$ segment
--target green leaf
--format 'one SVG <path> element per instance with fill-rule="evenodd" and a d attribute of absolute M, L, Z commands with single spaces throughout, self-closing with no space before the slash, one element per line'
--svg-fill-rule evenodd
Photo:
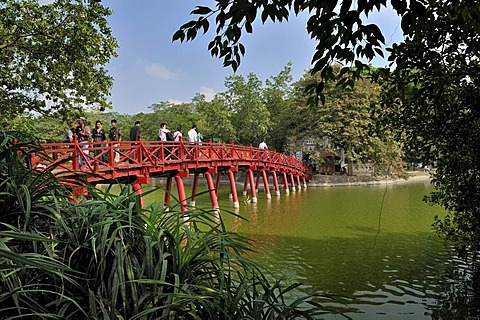
<path fill-rule="evenodd" d="M 197 6 L 196 9 L 192 10 L 191 13 L 192 14 L 201 15 L 205 15 L 211 13 L 212 11 L 213 10 L 208 7 L 204 6 Z"/>

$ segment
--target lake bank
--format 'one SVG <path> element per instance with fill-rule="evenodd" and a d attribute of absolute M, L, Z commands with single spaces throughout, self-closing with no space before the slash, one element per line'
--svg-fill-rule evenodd
<path fill-rule="evenodd" d="M 360 174 L 351 176 L 341 175 L 319 175 L 321 174 L 314 175 L 312 180 L 308 184 L 309 187 L 320 187 L 343 186 L 372 185 L 415 182 L 420 181 L 427 182 L 431 180 L 429 173 L 422 171 L 408 171 L 407 174 L 408 178 L 404 179 L 398 178 L 389 178 L 373 176 L 372 175 Z"/>

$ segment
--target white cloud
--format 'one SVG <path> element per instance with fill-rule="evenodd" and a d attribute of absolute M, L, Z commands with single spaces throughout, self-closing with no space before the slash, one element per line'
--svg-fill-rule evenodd
<path fill-rule="evenodd" d="M 149 75 L 155 78 L 159 78 L 161 79 L 168 80 L 177 78 L 178 74 L 170 70 L 164 66 L 157 63 L 147 62 L 149 61 L 138 60 L 137 63 L 141 65 L 145 72 Z"/>
<path fill-rule="evenodd" d="M 215 95 L 215 90 L 209 87 L 203 86 L 201 86 L 200 90 L 200 94 L 203 94 L 205 96 L 205 100 L 208 101 L 212 101 Z"/>

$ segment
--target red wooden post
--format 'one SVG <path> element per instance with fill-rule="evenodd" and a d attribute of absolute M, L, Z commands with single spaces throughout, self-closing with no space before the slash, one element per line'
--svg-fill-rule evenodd
<path fill-rule="evenodd" d="M 247 194 L 248 182 L 249 176 L 248 171 L 247 169 L 245 176 L 244 186 L 243 191 L 243 196 L 246 196 Z"/>
<path fill-rule="evenodd" d="M 289 176 L 290 176 L 290 180 L 292 187 L 292 191 L 294 192 L 296 191 L 295 187 L 295 183 L 293 173 L 290 173 Z"/>
<path fill-rule="evenodd" d="M 135 181 L 130 184 L 133 186 L 134 191 L 138 194 L 139 194 L 140 198 L 140 203 L 142 208 L 144 207 L 144 203 L 143 192 L 141 184 Z"/>
<path fill-rule="evenodd" d="M 261 175 L 260 171 L 257 171 L 257 173 L 255 185 L 255 191 L 258 193 L 259 186 L 260 176 Z"/>
<path fill-rule="evenodd" d="M 196 203 L 196 196 L 198 187 L 198 183 L 199 173 L 194 173 L 194 177 L 192 187 L 192 194 L 190 202 L 190 206 L 195 207 Z"/>
<path fill-rule="evenodd" d="M 253 171 L 250 169 L 247 170 L 247 171 L 249 179 L 251 190 L 252 199 L 251 200 L 252 203 L 256 203 L 257 201 L 256 192 L 254 182 L 254 178 Z"/>
<path fill-rule="evenodd" d="M 219 211 L 219 207 L 215 190 L 211 173 L 207 171 L 206 173 L 205 171 L 205 175 L 207 182 L 207 186 L 209 193 L 211 201 L 213 208 L 215 211 Z"/>
<path fill-rule="evenodd" d="M 262 169 L 261 172 L 263 177 L 265 192 L 268 200 L 269 199 L 271 198 L 271 197 L 269 185 L 268 181 L 268 177 L 265 171 L 265 170 Z"/>
<path fill-rule="evenodd" d="M 181 212 L 185 212 L 188 211 L 186 205 L 187 205 L 186 196 L 186 195 L 183 182 L 182 177 L 178 175 L 175 176 L 176 181 L 178 194 L 179 200 L 181 207 Z"/>
<path fill-rule="evenodd" d="M 298 175 L 296 176 L 297 180 L 297 185 L 299 190 L 301 190 L 301 185 L 300 176 Z"/>
<path fill-rule="evenodd" d="M 219 170 L 217 173 L 215 186 L 215 190 L 217 197 L 218 200 L 218 194 L 220 185 L 221 173 Z"/>
<path fill-rule="evenodd" d="M 235 179 L 235 175 L 233 171 L 229 170 L 228 172 L 230 185 L 230 194 L 232 195 L 233 199 L 233 207 L 235 208 L 239 208 L 239 204 L 238 197 L 236 189 Z"/>
<path fill-rule="evenodd" d="M 276 171 L 272 171 L 272 175 L 273 179 L 274 187 L 276 195 L 276 196 L 280 196 L 280 192 L 277 176 Z"/>
<path fill-rule="evenodd" d="M 172 181 L 172 177 L 169 176 L 168 178 L 167 176 L 166 187 L 164 199 L 164 207 L 168 207 L 169 203 L 170 205 L 171 191 Z"/>
<path fill-rule="evenodd" d="M 302 177 L 303 181 L 304 188 L 306 189 L 307 187 L 307 183 L 305 177 Z"/>
<path fill-rule="evenodd" d="M 284 184 L 286 194 L 289 194 L 289 189 L 287 175 L 285 171 L 283 173 L 282 171 Z"/>

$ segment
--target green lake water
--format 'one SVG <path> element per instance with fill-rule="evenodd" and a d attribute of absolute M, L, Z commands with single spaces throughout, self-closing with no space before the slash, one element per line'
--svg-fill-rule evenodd
<path fill-rule="evenodd" d="M 229 188 L 223 184 L 218 195 L 223 217 L 229 229 L 249 236 L 254 242 L 256 253 L 252 254 L 253 258 L 287 284 L 301 281 L 302 285 L 294 295 L 311 294 L 332 294 L 336 299 L 317 298 L 329 311 L 322 319 L 342 319 L 340 312 L 354 319 L 480 319 L 478 297 L 471 285 L 477 276 L 465 262 L 455 256 L 452 247 L 437 237 L 431 227 L 435 214 L 444 215 L 443 208 L 426 205 L 421 199 L 433 189 L 427 181 L 373 186 L 321 187 L 304 189 L 268 199 L 261 190 L 258 195 L 258 203 L 245 203 L 240 195 L 240 208 L 235 212 L 249 221 L 241 220 L 228 214 L 227 210 L 233 210 L 231 202 L 228 198 Z M 211 208 L 209 195 L 203 194 L 197 198 L 197 207 Z M 163 190 L 147 196 L 146 201 L 163 201 Z"/>

